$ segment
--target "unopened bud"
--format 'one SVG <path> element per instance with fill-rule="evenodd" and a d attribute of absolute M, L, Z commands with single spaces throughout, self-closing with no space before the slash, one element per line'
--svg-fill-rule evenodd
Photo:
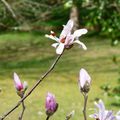
<path fill-rule="evenodd" d="M 53 94 L 49 93 L 48 92 L 46 99 L 46 103 L 45 108 L 46 106 L 46 112 L 47 116 L 51 116 L 52 115 L 57 111 L 58 107 L 58 103 L 56 103 L 55 96 Z"/>
<path fill-rule="evenodd" d="M 86 82 L 82 88 L 81 86 L 81 92 L 88 93 L 90 89 L 90 86 L 89 82 L 86 81 Z"/>
<path fill-rule="evenodd" d="M 79 85 L 81 92 L 88 93 L 90 89 L 91 82 L 91 78 L 85 69 L 82 68 L 80 71 L 79 76 Z"/>
<path fill-rule="evenodd" d="M 27 82 L 22 83 L 18 75 L 16 74 L 18 73 L 14 73 L 14 82 L 16 90 L 16 91 L 19 97 L 20 95 L 21 99 L 23 97 L 26 90 L 27 90 L 28 86 Z"/>

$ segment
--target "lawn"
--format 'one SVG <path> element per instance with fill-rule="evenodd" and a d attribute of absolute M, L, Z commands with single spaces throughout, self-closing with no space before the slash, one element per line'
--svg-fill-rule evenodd
<path fill-rule="evenodd" d="M 92 78 L 92 84 L 91 89 L 89 93 L 88 108 L 87 110 L 88 114 L 93 113 L 94 106 L 93 101 L 100 98 L 103 99 L 107 107 L 114 110 L 118 110 L 120 106 L 115 106 L 111 105 L 115 102 L 119 102 L 112 96 L 106 96 L 100 87 L 105 84 L 109 84 L 113 88 L 116 86 L 118 78 L 120 77 L 118 67 L 120 64 L 120 45 L 113 47 L 110 46 L 110 41 L 105 38 L 91 37 L 93 38 L 83 37 L 80 39 L 85 43 L 89 50 L 84 51 L 76 45 L 70 50 L 66 50 L 62 57 L 59 61 L 53 72 L 48 75 L 48 76 L 31 95 L 26 99 L 25 103 L 27 108 L 24 116 L 24 120 L 45 120 L 45 98 L 48 91 L 54 93 L 59 104 L 58 110 L 50 120 L 64 120 L 67 113 L 75 109 L 75 115 L 73 119 L 78 120 L 83 118 L 82 112 L 83 102 L 83 98 L 79 91 L 78 84 L 78 75 L 80 68 L 84 68 L 88 71 Z M 0 94 L 0 100 L 1 106 L 0 111 L 0 115 L 14 106 L 19 98 L 16 94 L 13 82 L 13 72 L 17 72 L 19 75 L 22 81 L 27 81 L 29 85 L 28 91 L 48 68 L 52 63 L 55 58 L 56 58 L 55 49 L 51 47 L 53 41 L 45 38 L 43 35 L 31 32 L 27 33 L 19 33 L 13 32 L 15 33 L 6 33 L 0 35 L 0 87 L 1 91 Z M 19 108 L 6 118 L 6 120 L 16 120 L 19 114 L 20 108 Z M 117 63 L 114 63 L 112 59 L 114 55 L 117 56 Z"/>

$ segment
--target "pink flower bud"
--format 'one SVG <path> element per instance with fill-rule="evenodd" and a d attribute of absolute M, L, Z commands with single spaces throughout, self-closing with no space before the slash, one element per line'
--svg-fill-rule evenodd
<path fill-rule="evenodd" d="M 15 86 L 17 90 L 17 91 L 21 91 L 23 89 L 23 85 L 21 81 L 20 80 L 19 76 L 15 73 L 14 74 L 14 80 Z"/>
<path fill-rule="evenodd" d="M 46 99 L 46 104 L 45 105 L 46 109 L 46 113 L 49 117 L 50 116 L 55 113 L 58 107 L 58 104 L 56 103 L 55 96 L 53 94 L 49 93 L 48 92 Z"/>
<path fill-rule="evenodd" d="M 20 97 L 24 97 L 23 96 L 28 87 L 27 82 L 24 81 L 24 83 L 22 83 L 19 77 L 15 72 L 14 75 L 14 81 L 15 87 L 17 91 L 17 93 Z"/>

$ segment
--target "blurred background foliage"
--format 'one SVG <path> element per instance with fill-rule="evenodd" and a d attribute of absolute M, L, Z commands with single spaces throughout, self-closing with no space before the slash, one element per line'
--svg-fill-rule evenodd
<path fill-rule="evenodd" d="M 16 0 L 7 0 L 7 1 L 10 5 L 14 11 L 17 17 L 17 22 L 13 19 L 11 15 L 6 8 L 2 3 L 1 1 L 0 6 L 0 29 L 1 31 L 11 29 L 16 29 L 28 31 L 31 30 L 36 30 L 40 31 L 52 29 L 56 29 L 59 30 L 61 25 L 61 24 L 66 23 L 70 16 L 71 7 L 76 6 L 78 11 L 79 23 L 81 27 L 86 27 L 90 30 L 95 34 L 104 36 L 108 37 L 112 39 L 112 44 L 116 44 L 117 43 L 120 36 L 119 32 L 120 28 L 120 0 L 70 0 Z"/>

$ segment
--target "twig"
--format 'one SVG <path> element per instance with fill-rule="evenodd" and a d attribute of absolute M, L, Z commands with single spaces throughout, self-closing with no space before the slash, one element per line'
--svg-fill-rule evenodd
<path fill-rule="evenodd" d="M 87 120 L 86 109 L 87 105 L 88 95 L 85 93 L 83 93 L 84 99 L 84 106 L 83 110 L 84 120 Z"/>
<path fill-rule="evenodd" d="M 24 100 L 22 103 L 22 111 L 19 117 L 19 120 L 22 120 L 25 109 Z"/>
<path fill-rule="evenodd" d="M 18 22 L 16 23 L 19 23 L 17 19 L 16 15 L 13 10 L 9 4 L 6 0 L 1 0 L 1 1 L 7 9 L 11 14 L 13 18 Z"/>
<path fill-rule="evenodd" d="M 9 5 L 7 1 L 3 0 L 0 1 L 5 5 L 5 6 L 12 15 L 14 19 L 15 17 L 16 19 L 16 16 L 10 5 Z"/>
<path fill-rule="evenodd" d="M 18 108 L 23 101 L 31 94 L 34 90 L 43 80 L 54 68 L 60 58 L 61 58 L 62 54 L 60 54 L 60 56 L 59 54 L 53 63 L 47 71 L 48 72 L 44 72 L 46 73 L 41 77 L 41 79 L 37 81 L 37 82 L 25 96 L 19 101 L 18 102 L 15 106 L 1 117 L 0 120 L 3 120 L 4 119 L 17 108 Z"/>
<path fill-rule="evenodd" d="M 50 116 L 47 116 L 46 120 L 49 120 Z"/>
<path fill-rule="evenodd" d="M 70 120 L 73 116 L 75 113 L 74 109 L 73 111 L 68 114 L 65 119 L 66 120 Z"/>

